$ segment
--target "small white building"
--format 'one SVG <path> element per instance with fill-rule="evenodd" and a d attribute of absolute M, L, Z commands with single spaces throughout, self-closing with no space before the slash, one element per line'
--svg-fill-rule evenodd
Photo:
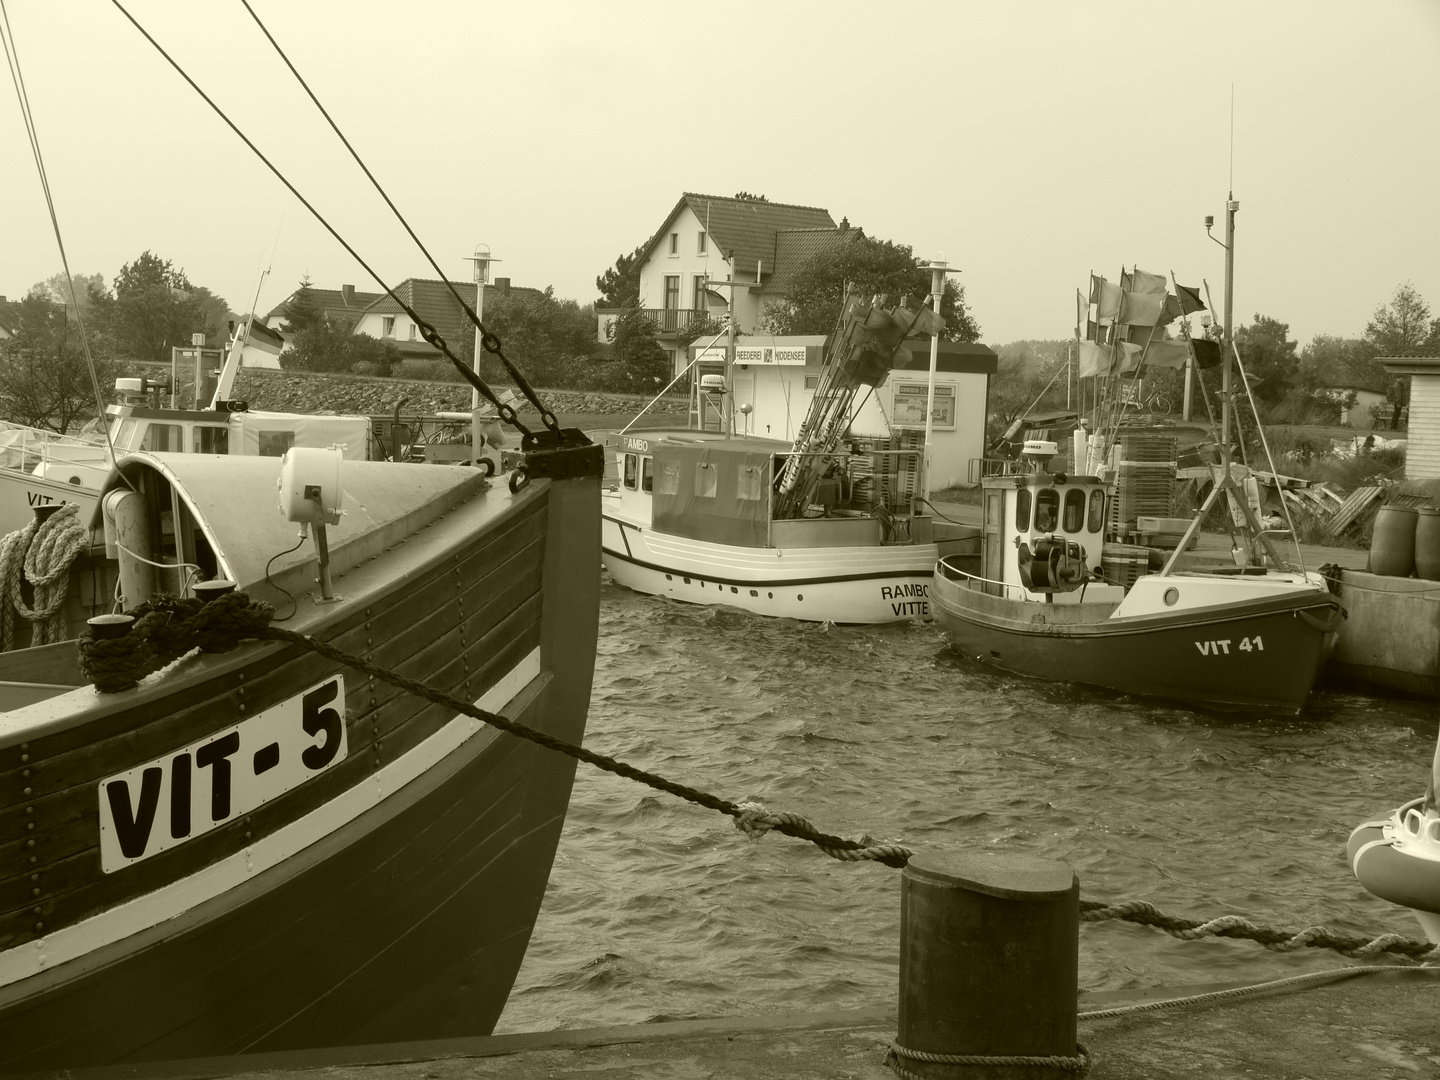
<path fill-rule="evenodd" d="M 733 412 L 736 433 L 785 440 L 793 440 L 812 403 L 819 380 L 826 340 L 823 336 L 774 337 L 767 335 L 743 335 L 737 339 L 735 361 L 724 409 Z M 997 371 L 998 356 L 985 345 L 943 341 L 939 344 L 932 425 L 931 490 L 973 485 L 970 462 L 983 456 L 990 376 Z M 898 430 L 924 430 L 929 383 L 929 337 L 911 339 L 897 366 L 873 393 L 857 395 L 858 405 L 852 412 L 851 431 L 861 437 L 884 437 Z M 702 344 L 690 347 L 691 359 L 696 361 L 695 378 L 724 372 L 726 347 L 720 343 L 706 350 Z"/>
<path fill-rule="evenodd" d="M 1410 381 L 1408 432 L 1406 450 L 1405 479 L 1411 481 L 1440 479 L 1440 349 L 1409 349 L 1395 356 L 1382 356 L 1375 358 L 1391 375 L 1409 375 Z"/>
<path fill-rule="evenodd" d="M 1344 426 L 1366 429 L 1375 427 L 1375 406 L 1385 406 L 1387 400 L 1385 394 L 1374 390 L 1356 386 L 1334 386 L 1326 388 L 1324 392 L 1339 408 L 1339 423 Z M 1350 399 L 1354 395 L 1353 403 L 1347 406 L 1345 402 Z"/>

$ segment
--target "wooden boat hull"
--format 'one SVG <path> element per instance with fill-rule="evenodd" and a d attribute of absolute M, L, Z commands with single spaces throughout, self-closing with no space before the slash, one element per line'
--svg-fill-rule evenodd
<path fill-rule="evenodd" d="M 30 737 L 0 737 L 0 777 L 12 795 L 0 819 L 0 1071 L 9 1072 L 325 1046 L 488 1034 L 504 1006 L 542 899 L 572 785 L 576 762 L 340 667 L 298 647 L 252 643 L 226 654 L 185 658 L 139 689 L 101 696 L 82 689 L 19 712 Z M 334 583 L 341 599 L 327 607 L 304 598 L 296 628 L 568 741 L 581 742 L 590 691 L 598 614 L 599 477 L 534 482 L 513 497 L 496 488 L 453 507 L 408 539 L 365 560 Z M 344 679 L 343 756 L 329 769 L 268 801 L 121 868 L 102 871 L 105 779 L 239 728 L 339 674 Z M 159 837 L 178 805 L 161 798 L 151 831 Z M 237 788 L 249 762 L 237 754 Z"/>
<path fill-rule="evenodd" d="M 1297 712 L 1302 708 L 1334 636 L 1338 604 L 1324 592 L 1281 594 L 1246 602 L 1120 618 L 1105 618 L 1112 606 L 1090 621 L 1057 605 L 1050 606 L 989 595 L 937 570 L 931 591 L 933 606 L 955 652 L 1009 672 L 1175 700 L 1214 709 Z"/>
<path fill-rule="evenodd" d="M 939 550 L 936 544 L 794 549 L 746 548 L 671 536 L 607 515 L 604 520 L 603 565 L 617 583 L 638 592 L 669 597 L 685 602 L 736 608 L 763 615 L 842 624 L 870 624 L 931 618 L 930 582 Z"/>

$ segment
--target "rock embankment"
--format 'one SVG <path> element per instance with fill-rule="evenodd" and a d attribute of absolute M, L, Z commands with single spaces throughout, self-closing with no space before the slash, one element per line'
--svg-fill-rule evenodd
<path fill-rule="evenodd" d="M 246 368 L 238 373 L 231 396 L 247 402 L 252 409 L 283 412 L 328 413 L 378 416 L 393 412 L 398 402 L 406 414 L 428 414 L 444 411 L 469 411 L 472 392 L 468 384 L 268 370 Z M 642 396 L 582 391 L 538 389 L 537 393 L 556 414 L 597 414 L 627 415 L 636 413 L 650 399 Z M 687 405 L 684 398 L 666 398 L 651 408 L 651 413 L 685 412 Z M 191 380 L 180 371 L 178 396 L 182 402 L 191 398 Z M 516 411 L 527 413 L 535 410 L 517 393 Z M 146 374 L 156 374 L 147 367 Z"/>

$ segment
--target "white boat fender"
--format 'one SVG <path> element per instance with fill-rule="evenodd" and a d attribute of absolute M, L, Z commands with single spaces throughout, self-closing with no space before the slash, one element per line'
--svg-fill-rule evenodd
<path fill-rule="evenodd" d="M 1367 890 L 1379 898 L 1418 911 L 1440 913 L 1440 815 L 1435 808 L 1422 809 L 1423 798 L 1400 806 L 1387 820 L 1366 822 L 1353 831 L 1347 844 L 1347 858 L 1356 877 Z"/>

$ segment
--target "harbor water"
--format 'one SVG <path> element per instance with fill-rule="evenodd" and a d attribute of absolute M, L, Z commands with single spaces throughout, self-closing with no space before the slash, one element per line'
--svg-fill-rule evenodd
<path fill-rule="evenodd" d="M 954 655 L 931 624 L 837 627 L 776 620 L 634 594 L 607 581 L 602 591 L 600 645 L 586 746 L 733 801 L 756 797 L 770 809 L 800 812 L 824 831 L 926 847 L 1023 852 L 1066 861 L 1079 874 L 1083 899 L 1146 899 L 1167 913 L 1200 920 L 1233 913 L 1289 931 L 1320 924 L 1345 933 L 1422 935 L 1408 914 L 1368 895 L 1345 865 L 1345 842 L 1352 828 L 1423 792 L 1436 738 L 1437 710 L 1427 701 L 1374 698 L 1322 687 L 1299 719 L 1236 717 L 1001 674 Z M 839 863 L 806 843 L 776 834 L 750 841 L 724 816 L 581 764 L 547 896 L 498 1033 L 880 1005 L 896 1000 L 900 872 L 880 865 Z M 1275 954 L 1248 940 L 1179 941 L 1150 928 L 1114 921 L 1081 926 L 1080 984 L 1090 991 L 1276 978 L 1350 963 L 1327 949 Z"/>

